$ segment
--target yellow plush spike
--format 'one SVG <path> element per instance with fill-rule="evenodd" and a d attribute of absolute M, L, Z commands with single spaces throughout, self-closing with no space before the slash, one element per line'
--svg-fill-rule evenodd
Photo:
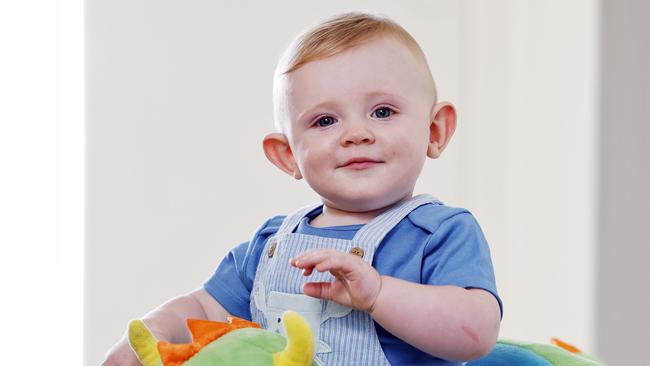
<path fill-rule="evenodd" d="M 139 320 L 133 320 L 129 323 L 128 332 L 128 336 L 130 345 L 136 354 L 143 366 L 157 366 L 161 365 L 161 359 L 157 347 L 157 340 L 153 334 L 150 331 L 143 321 Z"/>
<path fill-rule="evenodd" d="M 284 350 L 273 354 L 274 366 L 306 366 L 310 365 L 313 359 L 314 351 L 314 336 L 306 320 L 296 313 L 292 311 L 285 311 L 282 316 L 285 333 L 287 337 L 287 344 Z"/>

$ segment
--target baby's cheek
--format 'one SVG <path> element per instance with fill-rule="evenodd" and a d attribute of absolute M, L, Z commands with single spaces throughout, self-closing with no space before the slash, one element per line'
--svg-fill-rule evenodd
<path fill-rule="evenodd" d="M 414 141 L 407 138 L 401 137 L 395 137 L 391 143 L 385 150 L 390 158 L 407 158 L 411 156 L 413 148 Z"/>

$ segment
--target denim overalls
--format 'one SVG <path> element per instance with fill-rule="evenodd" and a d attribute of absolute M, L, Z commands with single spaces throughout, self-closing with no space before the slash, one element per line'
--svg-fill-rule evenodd
<path fill-rule="evenodd" d="M 280 322 L 282 313 L 286 310 L 294 310 L 303 316 L 311 326 L 315 339 L 315 359 L 321 365 L 389 365 L 379 342 L 373 321 L 368 313 L 345 307 L 336 303 L 307 296 L 302 293 L 302 287 L 307 282 L 330 282 L 334 279 L 329 272 L 320 273 L 315 271 L 309 276 L 303 276 L 302 270 L 290 266 L 290 259 L 305 251 L 320 248 L 330 248 L 360 256 L 372 266 L 374 253 L 386 234 L 414 209 L 422 205 L 438 201 L 430 195 L 418 195 L 389 209 L 360 228 L 352 240 L 313 236 L 293 232 L 302 218 L 322 204 L 316 204 L 301 208 L 285 218 L 277 233 L 268 239 L 259 262 L 251 294 L 250 310 L 253 321 L 272 331 L 283 332 Z"/>

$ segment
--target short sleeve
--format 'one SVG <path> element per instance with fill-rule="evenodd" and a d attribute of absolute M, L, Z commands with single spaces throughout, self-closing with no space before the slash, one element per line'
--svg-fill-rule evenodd
<path fill-rule="evenodd" d="M 230 251 L 223 259 L 212 276 L 204 284 L 204 289 L 214 297 L 229 313 L 238 317 L 250 320 L 250 295 L 261 252 L 268 238 L 277 231 L 284 217 L 279 216 L 268 220 L 257 230 L 250 241 L 242 243 Z"/>
<path fill-rule="evenodd" d="M 489 248 L 480 226 L 471 213 L 465 211 L 456 214 L 445 219 L 430 237 L 425 247 L 423 255 L 422 282 L 433 285 L 451 285 L 466 288 L 474 288 L 483 289 L 493 294 L 497 300 L 503 315 L 503 308 L 502 302 L 497 292 L 493 267 Z"/>

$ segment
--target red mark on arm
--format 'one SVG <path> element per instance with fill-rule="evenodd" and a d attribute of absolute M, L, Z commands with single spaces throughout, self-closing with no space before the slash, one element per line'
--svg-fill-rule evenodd
<path fill-rule="evenodd" d="M 476 331 L 475 331 L 471 328 L 465 325 L 461 325 L 461 330 L 470 338 L 477 344 L 480 344 L 480 341 L 479 336 Z"/>

